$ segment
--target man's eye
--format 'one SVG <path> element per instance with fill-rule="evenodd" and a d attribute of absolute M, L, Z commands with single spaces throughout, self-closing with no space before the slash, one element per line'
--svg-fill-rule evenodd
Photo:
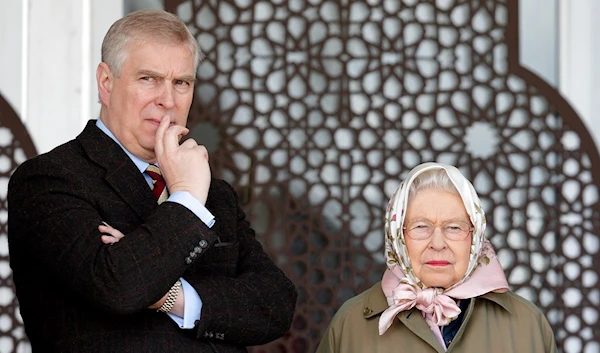
<path fill-rule="evenodd" d="M 186 86 L 190 84 L 189 83 L 185 81 L 181 80 L 176 80 L 175 83 L 177 85 L 182 85 Z"/>
<path fill-rule="evenodd" d="M 152 77 L 148 76 L 143 76 L 145 77 L 141 77 L 140 79 L 146 81 L 151 81 L 152 79 Z"/>

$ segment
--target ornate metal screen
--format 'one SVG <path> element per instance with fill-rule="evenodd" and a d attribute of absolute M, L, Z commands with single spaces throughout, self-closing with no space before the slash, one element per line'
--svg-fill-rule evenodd
<path fill-rule="evenodd" d="M 193 135 L 210 147 L 213 172 L 235 185 L 266 249 L 297 285 L 300 294 L 295 322 L 288 337 L 254 350 L 258 352 L 313 352 L 334 311 L 346 300 L 379 280 L 383 270 L 383 213 L 388 198 L 408 171 L 421 162 L 434 160 L 456 165 L 472 180 L 483 201 L 489 220 L 488 235 L 495 246 L 513 289 L 537 304 L 548 315 L 561 351 L 600 351 L 599 305 L 600 233 L 598 190 L 600 183 L 600 156 L 579 117 L 557 91 L 518 63 L 518 0 L 445 0 L 429 1 L 403 0 L 335 1 L 165 0 L 165 8 L 177 14 L 189 25 L 207 56 L 199 69 L 195 103 L 190 119 Z"/>
<path fill-rule="evenodd" d="M 25 352 L 30 351 L 30 346 L 27 340 L 18 307 L 18 302 L 14 293 L 14 288 L 9 261 L 7 230 L 7 189 L 9 179 L 13 172 L 21 163 L 37 154 L 30 137 L 20 119 L 8 103 L 0 96 L 0 350 L 4 352 Z"/>

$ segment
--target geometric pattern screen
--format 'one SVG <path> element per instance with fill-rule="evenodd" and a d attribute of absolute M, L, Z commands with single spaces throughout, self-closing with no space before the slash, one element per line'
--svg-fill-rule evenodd
<path fill-rule="evenodd" d="M 512 289 L 541 307 L 551 323 L 561 352 L 600 352 L 600 201 L 600 156 L 579 117 L 555 89 L 518 64 L 518 0 L 477 1 L 357 0 L 256 1 L 246 0 L 165 0 L 165 8 L 185 20 L 206 55 L 198 71 L 195 99 L 189 121 L 191 135 L 209 148 L 212 174 L 225 179 L 238 189 L 246 212 L 266 250 L 295 283 L 300 293 L 293 327 L 285 337 L 262 347 L 252 347 L 253 352 L 313 352 L 336 309 L 346 300 L 379 281 L 385 267 L 383 255 L 384 213 L 388 198 L 413 166 L 428 160 L 456 165 L 475 185 L 488 218 L 487 235 L 495 247 Z M 20 163 L 37 154 L 30 138 L 13 109 L 0 97 L 0 336 L 0 346 L 6 351 L 28 351 L 8 263 L 6 185 L 11 174 Z"/>
<path fill-rule="evenodd" d="M 551 321 L 561 352 L 600 352 L 599 308 L 600 244 L 600 158 L 588 132 L 575 112 L 554 88 L 518 64 L 518 0 L 483 1 L 473 0 L 439 1 L 393 0 L 346 1 L 249 1 L 184 1 L 166 0 L 165 8 L 185 20 L 207 57 L 199 67 L 194 106 L 188 123 L 193 136 L 210 149 L 212 173 L 232 183 L 241 194 L 244 206 L 265 248 L 296 284 L 300 294 L 293 328 L 285 338 L 254 350 L 258 352 L 313 352 L 336 309 L 347 299 L 379 281 L 385 267 L 383 255 L 384 213 L 387 200 L 410 169 L 421 162 L 434 160 L 455 165 L 474 183 L 488 216 L 487 235 L 496 248 L 512 289 L 537 304 Z"/>
<path fill-rule="evenodd" d="M 18 301 L 14 292 L 14 286 L 12 278 L 12 273 L 9 263 L 8 241 L 7 234 L 8 207 L 7 202 L 7 191 L 9 178 L 17 167 L 26 160 L 37 155 L 35 148 L 26 129 L 17 115 L 7 101 L 0 95 L 0 352 L 31 352 L 31 347 L 24 331 L 23 322 L 19 310 Z"/>

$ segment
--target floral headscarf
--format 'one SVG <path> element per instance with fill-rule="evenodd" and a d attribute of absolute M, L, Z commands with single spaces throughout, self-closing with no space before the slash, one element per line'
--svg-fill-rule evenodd
<path fill-rule="evenodd" d="M 415 167 L 395 192 L 389 202 L 386 213 L 385 226 L 385 255 L 388 268 L 383 275 L 382 286 L 390 307 L 380 317 L 380 335 L 387 330 L 398 313 L 416 306 L 423 314 L 425 319 L 440 342 L 445 347 L 439 327 L 446 325 L 460 314 L 460 310 L 452 298 L 459 299 L 472 298 L 492 291 L 503 292 L 508 291 L 508 284 L 491 244 L 485 238 L 486 219 L 479 198 L 472 185 L 455 166 L 430 162 Z M 414 274 L 405 243 L 403 228 L 408 201 L 408 195 L 412 182 L 424 172 L 439 169 L 444 170 L 458 191 L 474 228 L 467 270 L 464 277 L 450 288 L 427 288 Z"/>

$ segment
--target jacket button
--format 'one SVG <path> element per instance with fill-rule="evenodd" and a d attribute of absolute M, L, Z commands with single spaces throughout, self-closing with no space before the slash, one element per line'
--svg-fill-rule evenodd
<path fill-rule="evenodd" d="M 372 314 L 373 310 L 368 307 L 365 307 L 367 308 L 364 308 L 363 313 L 366 317 L 367 316 L 371 314 Z"/>
<path fill-rule="evenodd" d="M 199 243 L 199 246 L 202 248 L 206 248 L 208 246 L 208 242 L 206 240 L 202 239 Z"/>
<path fill-rule="evenodd" d="M 193 260 L 189 257 L 186 257 L 185 261 L 187 265 L 191 264 Z"/>

